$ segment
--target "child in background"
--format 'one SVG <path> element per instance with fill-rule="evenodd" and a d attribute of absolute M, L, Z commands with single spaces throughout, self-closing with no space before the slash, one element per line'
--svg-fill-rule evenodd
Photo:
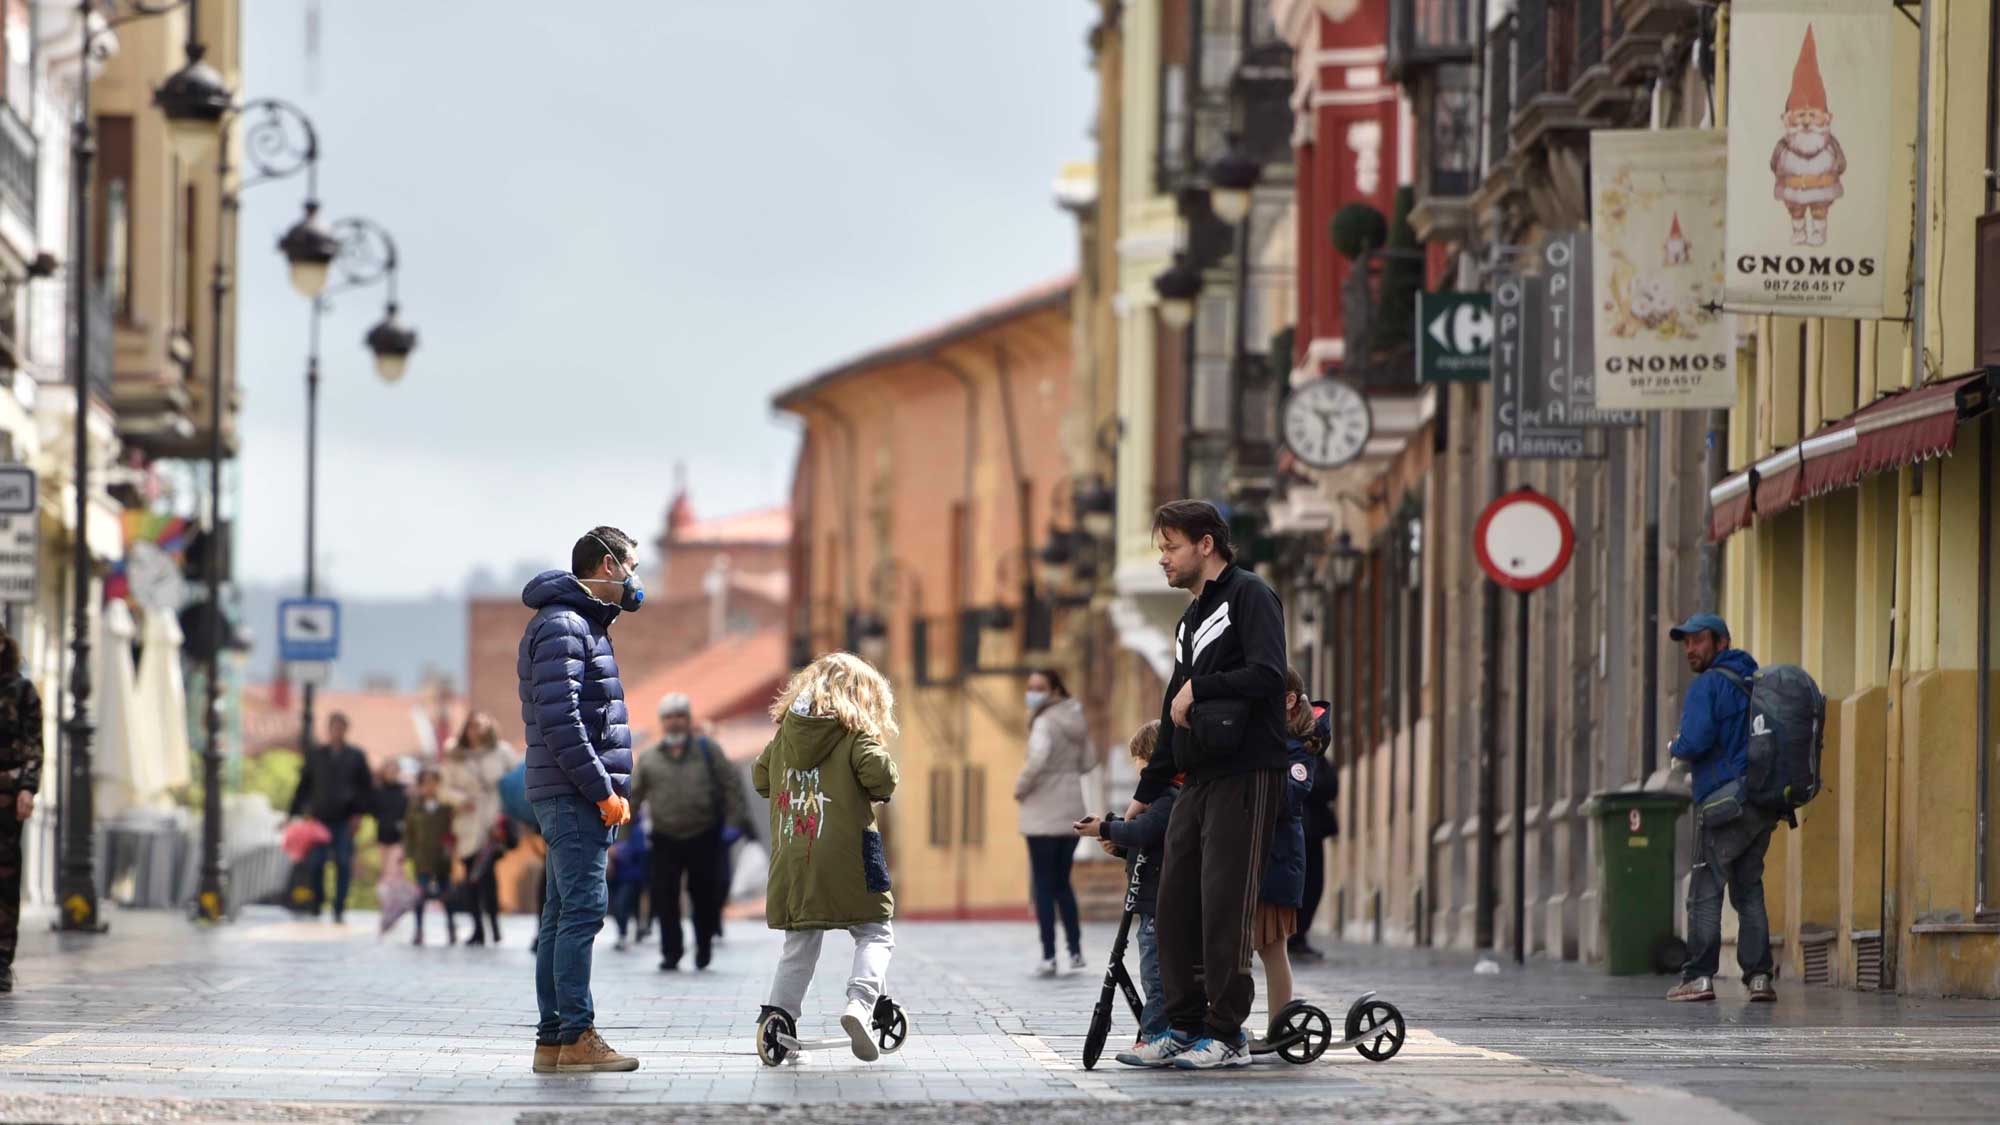
<path fill-rule="evenodd" d="M 403 880 L 403 823 L 409 807 L 409 796 L 402 779 L 402 767 L 399 759 L 383 765 L 377 773 L 372 800 L 372 812 L 376 825 L 376 836 L 380 851 L 381 882 Z"/>
<path fill-rule="evenodd" d="M 788 932 L 768 1002 L 759 1013 L 758 1042 L 773 1011 L 783 1011 L 797 1025 L 827 929 L 846 929 L 856 944 L 841 1023 L 858 1058 L 872 1062 L 881 1054 L 870 1028 L 893 948 L 891 884 L 874 804 L 890 799 L 899 773 L 884 744 L 898 735 L 890 683 L 870 665 L 848 653 L 821 656 L 793 677 L 770 711 L 780 730 L 755 763 L 752 776 L 757 794 L 770 800 L 770 862 L 767 893 L 767 926 Z"/>
<path fill-rule="evenodd" d="M 440 779 L 437 769 L 426 767 L 419 773 L 416 796 L 403 821 L 403 836 L 413 874 L 422 894 L 414 910 L 414 945 L 424 944 L 423 929 L 427 904 L 436 900 L 445 912 L 448 943 L 456 945 L 455 927 L 450 909 L 444 900 L 450 887 L 453 868 L 452 806 L 438 798 Z"/>
<path fill-rule="evenodd" d="M 1113 855 L 1124 855 L 1129 879 L 1124 908 L 1136 916 L 1136 940 L 1140 953 L 1140 979 L 1145 996 L 1136 1046 L 1170 1031 L 1159 968 L 1155 912 L 1164 839 L 1174 803 L 1180 792 L 1179 779 L 1138 815 L 1126 820 L 1086 817 L 1073 826 L 1079 836 L 1099 839 L 1105 850 Z M 1156 719 L 1141 727 L 1131 739 L 1127 750 L 1134 764 L 1142 769 L 1149 762 L 1158 743 L 1159 723 Z"/>
<path fill-rule="evenodd" d="M 1264 967 L 1267 1019 L 1273 1022 L 1293 996 L 1293 979 L 1287 944 L 1298 929 L 1298 912 L 1303 896 L 1305 871 L 1304 809 L 1318 759 L 1317 729 L 1319 721 L 1299 671 L 1288 668 L 1285 699 L 1288 757 L 1284 794 L 1252 924 L 1253 946 Z"/>
<path fill-rule="evenodd" d="M 617 927 L 616 951 L 623 952 L 629 948 L 628 930 L 637 924 L 641 898 L 650 880 L 650 865 L 649 834 L 641 816 L 610 850 L 607 872 L 610 893 L 609 911 Z"/>

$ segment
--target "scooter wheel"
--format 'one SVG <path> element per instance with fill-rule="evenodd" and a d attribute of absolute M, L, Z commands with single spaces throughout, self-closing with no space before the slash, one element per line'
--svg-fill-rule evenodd
<path fill-rule="evenodd" d="M 1400 1051 L 1406 1039 L 1406 1025 L 1400 1010 L 1393 1004 L 1383 1000 L 1365 999 L 1349 1010 L 1345 1027 L 1345 1039 L 1354 1040 L 1357 1052 L 1370 1061 L 1381 1062 L 1391 1059 Z"/>
<path fill-rule="evenodd" d="M 1287 1062 L 1301 1065 L 1313 1062 L 1323 1055 L 1333 1041 L 1331 1020 L 1326 1012 L 1313 1005 L 1295 1002 L 1281 1011 L 1271 1042 L 1283 1045 L 1276 1046 L 1276 1053 Z"/>
<path fill-rule="evenodd" d="M 781 1010 L 773 1009 L 766 1013 L 759 1023 L 757 1041 L 757 1051 L 760 1062 L 767 1066 L 775 1067 L 783 1063 L 791 1051 L 777 1040 L 780 1035 L 796 1039 L 796 1028 L 790 1016 Z"/>
<path fill-rule="evenodd" d="M 1100 1058 L 1111 1028 L 1112 1020 L 1108 1006 L 1101 1004 L 1094 1009 L 1090 1026 L 1085 1040 L 1083 1056 L 1085 1070 L 1092 1070 Z"/>
<path fill-rule="evenodd" d="M 884 1054 L 897 1052 L 904 1043 L 909 1033 L 909 1021 L 903 1009 L 887 997 L 879 997 L 871 1023 L 876 1033 L 876 1043 Z"/>

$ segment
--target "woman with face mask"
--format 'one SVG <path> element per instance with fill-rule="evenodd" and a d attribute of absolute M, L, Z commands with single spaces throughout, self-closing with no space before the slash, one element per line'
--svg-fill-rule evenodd
<path fill-rule="evenodd" d="M 1034 974 L 1050 978 L 1058 972 L 1054 922 L 1060 912 L 1072 971 L 1084 970 L 1076 896 L 1071 884 L 1071 865 L 1078 842 L 1072 825 L 1086 815 L 1081 778 L 1093 763 L 1082 704 L 1070 696 L 1058 671 L 1039 668 L 1028 675 L 1024 700 L 1029 717 L 1028 756 L 1013 790 L 1020 807 L 1020 831 L 1026 837 L 1031 867 L 1031 884 L 1043 954 Z"/>

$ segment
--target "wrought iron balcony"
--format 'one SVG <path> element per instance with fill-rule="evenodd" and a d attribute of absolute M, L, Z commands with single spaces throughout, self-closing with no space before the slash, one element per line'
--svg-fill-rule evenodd
<path fill-rule="evenodd" d="M 1391 78 L 1402 82 L 1418 70 L 1443 64 L 1469 62 L 1476 58 L 1478 43 L 1477 22 L 1478 6 L 1470 0 L 1391 0 L 1387 70 Z"/>
<path fill-rule="evenodd" d="M 10 104 L 0 102 L 0 206 L 10 211 L 24 224 L 31 229 L 35 226 L 38 143 L 32 131 Z"/>

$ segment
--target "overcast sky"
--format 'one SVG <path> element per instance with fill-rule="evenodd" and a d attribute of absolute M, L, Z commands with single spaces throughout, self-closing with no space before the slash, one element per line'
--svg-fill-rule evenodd
<path fill-rule="evenodd" d="M 767 408 L 771 393 L 839 360 L 1073 268 L 1074 224 L 1052 204 L 1050 187 L 1063 161 L 1088 156 L 1092 90 L 1084 41 L 1093 5 L 1075 0 L 660 0 L 573 4 L 501 0 L 475 5 L 356 0 L 323 3 L 317 81 L 306 63 L 306 0 L 244 3 L 246 96 L 281 96 L 303 105 L 322 133 L 321 194 L 328 219 L 360 213 L 392 229 L 402 249 L 402 312 L 422 338 L 402 384 L 382 385 L 360 340 L 382 310 L 379 289 L 342 296 L 326 326 L 321 423 L 321 578 L 354 595 L 454 590 L 475 565 L 505 572 L 524 559 L 560 565 L 579 530 L 607 521 L 647 542 L 659 529 L 677 460 L 687 462 L 698 512 L 708 515 L 784 501 L 796 432 Z M 302 570 L 305 303 L 288 289 L 274 239 L 296 216 L 303 188 L 294 180 L 248 192 L 243 209 L 239 353 L 245 395 L 240 575 L 249 582 L 294 582 Z"/>

